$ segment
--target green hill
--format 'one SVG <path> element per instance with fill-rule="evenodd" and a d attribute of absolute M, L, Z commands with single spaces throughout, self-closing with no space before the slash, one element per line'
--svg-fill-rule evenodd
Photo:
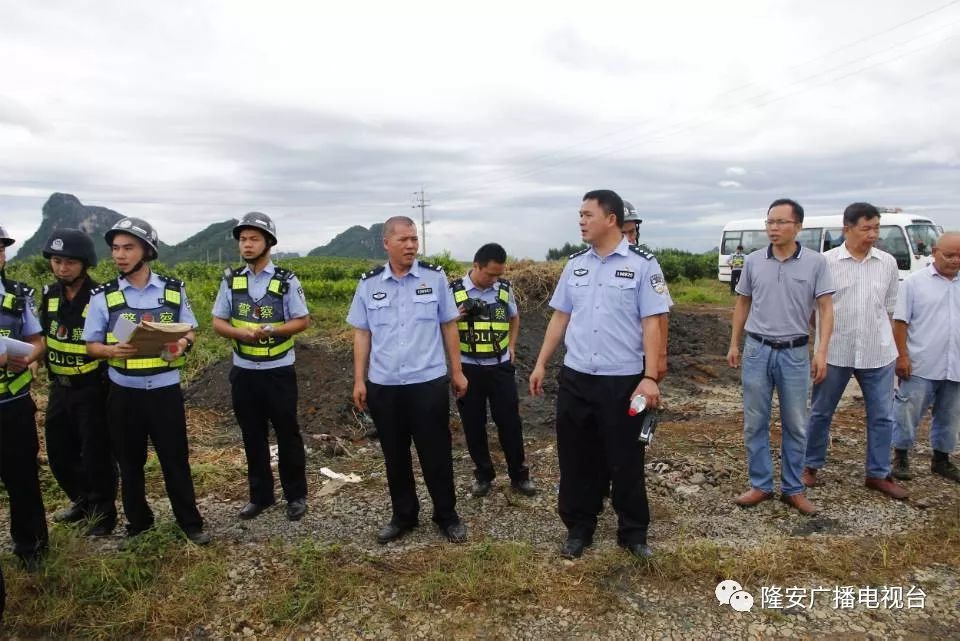
<path fill-rule="evenodd" d="M 354 258 L 363 258 L 382 259 L 386 257 L 386 253 L 383 247 L 382 236 L 384 223 L 376 223 L 368 229 L 359 225 L 351 227 L 339 234 L 327 244 L 316 248 L 310 251 L 308 256 L 316 256 L 325 257 L 330 256 Z"/>

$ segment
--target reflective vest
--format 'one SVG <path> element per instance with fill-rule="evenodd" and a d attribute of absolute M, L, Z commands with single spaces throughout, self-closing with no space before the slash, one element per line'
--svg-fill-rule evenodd
<path fill-rule="evenodd" d="M 158 307 L 147 309 L 134 309 L 129 306 L 116 278 L 93 291 L 94 293 L 105 292 L 105 300 L 109 316 L 107 328 L 113 328 L 122 315 L 132 322 L 138 323 L 144 320 L 159 322 L 179 322 L 182 297 L 181 292 L 183 281 L 156 274 L 165 283 L 163 301 Z M 171 362 L 166 361 L 158 356 L 144 357 L 139 356 L 127 359 L 108 359 L 109 365 L 121 374 L 131 376 L 149 376 L 180 368 L 184 365 L 185 359 L 183 355 Z M 109 330 L 106 336 L 106 345 L 113 345 L 119 342 Z"/>
<path fill-rule="evenodd" d="M 496 301 L 486 305 L 486 310 L 483 314 L 466 317 L 457 322 L 459 336 L 460 350 L 462 354 L 475 357 L 498 357 L 509 348 L 509 282 L 500 278 Z M 469 298 L 462 279 L 457 279 L 450 284 L 458 307 Z"/>
<path fill-rule="evenodd" d="M 44 288 L 43 297 L 41 304 L 41 324 L 44 330 L 47 349 L 47 369 L 50 376 L 78 376 L 94 372 L 105 366 L 104 361 L 90 358 L 87 354 L 86 345 L 82 336 L 89 305 L 89 301 L 84 307 L 80 315 L 64 316 L 61 312 L 61 303 L 63 299 L 63 289 L 61 285 L 55 284 Z M 93 288 L 97 283 L 90 282 Z"/>
<path fill-rule="evenodd" d="M 24 315 L 29 297 L 33 295 L 35 290 L 23 283 L 8 280 L 4 283 L 6 290 L 0 303 L 0 335 L 19 340 L 23 338 Z M 28 367 L 19 373 L 15 373 L 5 368 L 0 368 L 0 400 L 10 399 L 28 393 L 32 379 L 32 372 Z"/>
<path fill-rule="evenodd" d="M 732 269 L 742 269 L 745 261 L 745 256 L 742 254 L 733 254 L 730 259 L 730 265 Z"/>
<path fill-rule="evenodd" d="M 243 272 L 246 268 L 242 267 L 235 269 L 225 269 L 224 277 L 231 292 L 231 310 L 230 323 L 232 327 L 254 329 L 265 326 L 279 327 L 286 321 L 283 302 L 284 295 L 289 291 L 289 280 L 294 274 L 277 266 L 264 295 L 260 300 L 254 300 L 249 292 L 247 275 Z M 259 362 L 279 360 L 295 346 L 293 337 L 271 336 L 251 343 L 232 340 L 235 353 L 246 360 Z"/>

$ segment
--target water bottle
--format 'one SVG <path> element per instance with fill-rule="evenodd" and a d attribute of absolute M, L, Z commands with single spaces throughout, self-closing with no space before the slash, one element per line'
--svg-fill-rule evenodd
<path fill-rule="evenodd" d="M 629 416 L 636 416 L 643 412 L 646 407 L 646 399 L 644 395 L 638 393 L 631 401 L 628 412 Z"/>
<path fill-rule="evenodd" d="M 165 344 L 160 356 L 164 361 L 171 362 L 175 360 L 180 354 L 181 350 L 179 342 L 171 342 Z"/>

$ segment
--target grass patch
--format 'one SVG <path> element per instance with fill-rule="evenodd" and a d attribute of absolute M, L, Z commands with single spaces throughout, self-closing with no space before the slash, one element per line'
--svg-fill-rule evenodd
<path fill-rule="evenodd" d="M 163 524 L 140 536 L 130 549 L 113 552 L 100 552 L 75 531 L 65 528 L 52 528 L 50 551 L 40 572 L 33 574 L 24 573 L 13 563 L 6 562 L 8 591 L 5 625 L 11 635 L 29 637 L 79 637 L 102 639 L 170 635 L 181 635 L 203 620 L 210 602 L 223 582 L 225 568 L 213 549 L 202 549 L 186 543 L 174 524 Z"/>
<path fill-rule="evenodd" d="M 729 294 L 729 284 L 721 282 L 717 279 L 703 278 L 691 281 L 684 278 L 680 278 L 669 283 L 669 289 L 671 296 L 676 304 L 693 304 L 726 305 L 732 306 L 735 298 Z"/>

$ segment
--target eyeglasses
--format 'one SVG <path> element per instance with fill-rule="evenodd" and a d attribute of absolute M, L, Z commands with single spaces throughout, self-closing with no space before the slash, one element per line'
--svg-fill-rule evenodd
<path fill-rule="evenodd" d="M 765 224 L 768 227 L 781 227 L 796 224 L 796 221 L 790 220 L 781 220 L 766 220 Z"/>

